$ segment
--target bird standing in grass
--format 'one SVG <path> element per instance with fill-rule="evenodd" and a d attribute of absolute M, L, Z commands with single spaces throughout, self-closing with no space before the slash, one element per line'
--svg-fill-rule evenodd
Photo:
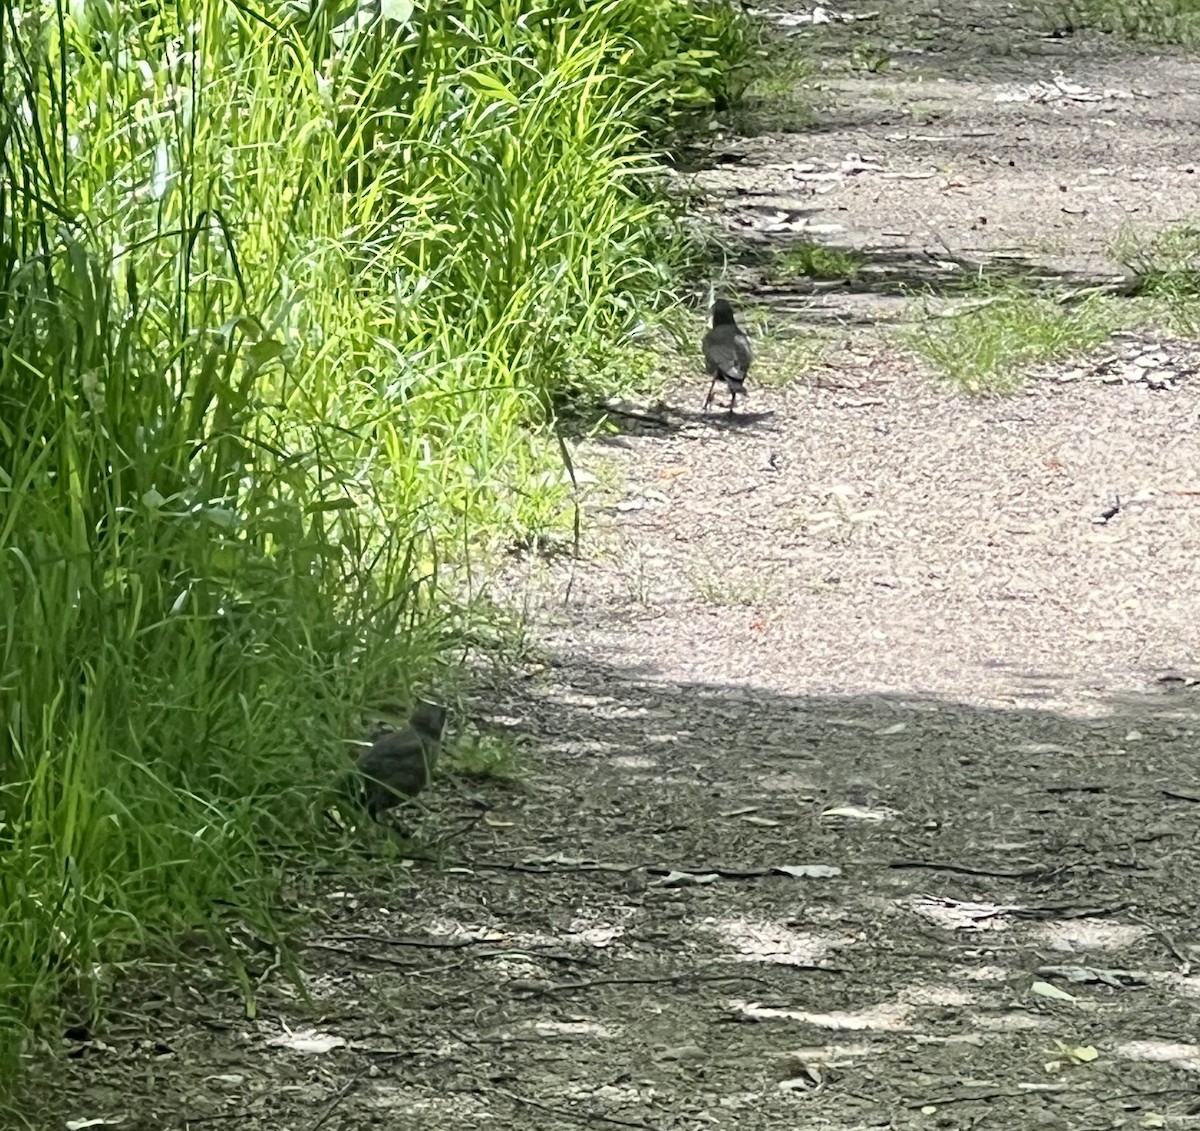
<path fill-rule="evenodd" d="M 438 756 L 447 718 L 447 708 L 421 700 L 404 728 L 378 736 L 357 758 L 357 771 L 352 771 L 342 779 L 341 794 L 365 806 L 371 818 L 376 821 L 380 813 L 392 808 L 407 798 L 415 798 L 429 782 Z"/>
<path fill-rule="evenodd" d="M 723 298 L 716 301 L 712 309 L 712 326 L 704 336 L 702 344 L 707 372 L 712 379 L 704 407 L 705 412 L 712 405 L 717 380 L 722 381 L 732 394 L 728 412 L 733 413 L 737 395 L 745 393 L 745 381 L 752 358 L 752 353 L 749 340 L 737 324 L 731 304 Z"/>

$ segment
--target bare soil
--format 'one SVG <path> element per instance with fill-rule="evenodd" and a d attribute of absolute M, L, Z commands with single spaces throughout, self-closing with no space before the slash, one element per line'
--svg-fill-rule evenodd
<path fill-rule="evenodd" d="M 699 413 L 706 386 L 699 366 L 651 422 L 581 448 L 579 462 L 599 478 L 582 561 L 520 562 L 502 582 L 533 601 L 533 657 L 480 698 L 480 721 L 520 744 L 525 771 L 518 785 L 470 784 L 492 806 L 481 821 L 450 784 L 429 798 L 445 866 L 370 862 L 297 878 L 289 896 L 319 915 L 299 947 L 307 1002 L 256 939 L 238 943 L 259 991 L 254 1020 L 218 981 L 147 995 L 102 1034 L 68 1033 L 68 1071 L 46 1117 L 119 1121 L 123 1131 L 232 1125 L 281 1131 L 391 1127 L 851 1129 L 1200 1127 L 1200 684 L 1200 434 L 1200 377 L 1163 389 L 1041 376 L 1013 398 L 972 401 L 937 385 L 885 331 L 909 310 L 900 282 L 937 279 L 949 254 L 1093 281 L 1114 275 L 1110 243 L 1130 223 L 1145 233 L 1199 211 L 1200 64 L 1081 31 L 1059 40 L 1025 4 L 843 0 L 875 20 L 808 31 L 828 67 L 813 124 L 719 140 L 720 161 L 693 176 L 706 199 L 697 216 L 740 252 L 733 270 L 743 302 L 765 308 L 780 339 L 839 329 L 819 367 L 790 373 L 764 352 L 746 414 Z M 767 253 L 815 225 L 824 241 L 862 250 L 871 267 L 861 286 L 821 290 L 771 279 Z M 1058 73 L 1099 98 L 1003 101 Z M 841 66 L 863 39 L 888 47 L 893 63 L 882 75 Z"/>

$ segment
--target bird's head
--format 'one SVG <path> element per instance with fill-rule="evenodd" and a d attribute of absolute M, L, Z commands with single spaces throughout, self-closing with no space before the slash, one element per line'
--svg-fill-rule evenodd
<path fill-rule="evenodd" d="M 718 299 L 714 304 L 712 310 L 712 323 L 714 327 L 723 324 L 735 324 L 735 318 L 732 306 L 726 299 Z"/>
<path fill-rule="evenodd" d="M 424 700 L 419 700 L 409 722 L 415 730 L 431 738 L 440 739 L 446 724 L 448 712 L 444 706 Z"/>

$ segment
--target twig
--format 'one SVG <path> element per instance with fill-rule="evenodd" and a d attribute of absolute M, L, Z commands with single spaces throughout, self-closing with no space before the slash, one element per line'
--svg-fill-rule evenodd
<path fill-rule="evenodd" d="M 459 827 L 444 834 L 431 841 L 429 847 L 433 849 L 461 836 L 482 821 L 486 815 L 486 811 L 482 811 Z"/>
<path fill-rule="evenodd" d="M 1036 1089 L 1024 1087 L 1013 1088 L 998 1088 L 982 1090 L 969 1090 L 959 1093 L 933 1098 L 925 1098 L 908 1102 L 906 1106 L 913 1108 L 928 1106 L 937 1106 L 960 1102 L 966 1102 L 1005 1098 L 1016 1098 L 1025 1097 L 1033 1093 L 1039 1094 L 1044 1093 L 1064 1092 L 1076 1090 L 1073 1085 L 1061 1085 L 1047 1084 L 1038 1085 Z"/>
<path fill-rule="evenodd" d="M 642 1120 L 628 1120 L 593 1112 L 577 1112 L 567 1108 L 555 1107 L 529 1097 L 523 1096 L 500 1087 L 479 1085 L 480 1090 L 486 1092 L 490 1091 L 503 1096 L 519 1104 L 527 1106 L 546 1112 L 582 1122 L 600 1122 L 623 1127 L 636 1128 L 640 1131 L 655 1131 L 654 1125 Z"/>
<path fill-rule="evenodd" d="M 376 954 L 360 949 L 351 950 L 317 942 L 309 942 L 304 944 L 308 948 L 326 951 L 359 961 L 368 961 L 409 970 L 423 969 L 415 963 L 384 955 Z"/>
<path fill-rule="evenodd" d="M 941 234 L 926 222 L 926 229 L 941 246 L 951 261 L 961 268 L 972 270 L 977 270 L 983 265 L 979 263 L 965 258 L 953 249 Z"/>
<path fill-rule="evenodd" d="M 535 994 L 542 995 L 591 989 L 599 986 L 668 984 L 686 982 L 748 982 L 765 986 L 772 989 L 777 987 L 763 978 L 747 974 L 710 975 L 694 973 L 672 974 L 674 975 L 649 976 L 610 977 L 559 983 L 535 990 Z M 843 972 L 839 968 L 810 966 L 793 967 L 798 970 L 837 973 Z"/>
<path fill-rule="evenodd" d="M 671 422 L 665 417 L 617 408 L 612 406 L 604 405 L 597 407 L 605 413 L 645 423 L 667 428 L 671 427 Z"/>
<path fill-rule="evenodd" d="M 1127 903 L 1119 903 L 1114 905 L 1104 906 L 1073 904 L 1046 904 L 1013 908 L 1006 912 L 1015 918 L 1042 919 L 1053 917 L 1068 918 L 1091 918 L 1112 915 L 1125 910 Z"/>
<path fill-rule="evenodd" d="M 575 872 L 602 872 L 627 873 L 636 871 L 646 866 L 639 864 L 608 864 L 595 861 L 581 861 L 569 864 L 557 863 L 551 860 L 506 862 L 498 861 L 476 861 L 463 866 L 537 874 L 557 874 Z M 658 869 L 665 873 L 668 869 Z"/>
<path fill-rule="evenodd" d="M 496 939 L 474 939 L 442 941 L 391 937 L 355 932 L 327 936 L 331 941 L 348 942 L 366 942 L 399 947 L 405 946 L 427 949 L 458 949 L 490 943 L 496 943 Z"/>
<path fill-rule="evenodd" d="M 363 942 L 387 946 L 456 950 L 479 946 L 491 948 L 477 952 L 477 957 L 490 958 L 516 955 L 565 963 L 589 963 L 591 959 L 558 952 L 543 951 L 529 948 L 505 947 L 497 939 L 477 939 L 441 941 L 401 938 L 354 932 L 327 936 L 333 942 Z M 325 948 L 322 943 L 307 944 Z M 337 949 L 337 953 L 351 953 L 344 950 Z"/>
<path fill-rule="evenodd" d="M 1180 964 L 1180 974 L 1186 978 L 1191 970 L 1191 962 L 1179 949 L 1168 932 L 1163 928 L 1157 926 L 1146 919 L 1135 914 L 1130 914 L 1129 918 L 1146 926 Z"/>
<path fill-rule="evenodd" d="M 358 1043 L 350 1043 L 345 1047 L 361 1055 L 400 1058 L 409 1058 L 419 1056 L 427 1056 L 434 1052 L 431 1048 L 418 1046 L 411 1048 L 384 1048 L 374 1047 Z"/>
<path fill-rule="evenodd" d="M 1160 790 L 1163 795 L 1171 799 L 1175 799 L 1190 802 L 1200 802 L 1200 794 L 1194 792 L 1176 789 L 1165 788 Z"/>
<path fill-rule="evenodd" d="M 310 1131 L 316 1131 L 326 1123 L 343 1100 L 358 1084 L 365 1074 L 365 1070 L 359 1072 L 343 1086 L 328 1105 L 323 1113 L 310 1127 Z"/>
<path fill-rule="evenodd" d="M 256 980 L 256 984 L 257 988 L 261 989 L 270 975 L 280 968 L 283 960 L 281 948 L 275 947 L 273 958 L 271 962 Z"/>
<path fill-rule="evenodd" d="M 1029 879 L 1047 875 L 1062 868 L 1051 869 L 1043 865 L 1017 870 L 1008 870 L 981 868 L 947 862 L 910 859 L 890 860 L 886 866 L 895 869 L 924 869 L 944 871 L 963 874 L 1001 878 L 1020 879 Z"/>

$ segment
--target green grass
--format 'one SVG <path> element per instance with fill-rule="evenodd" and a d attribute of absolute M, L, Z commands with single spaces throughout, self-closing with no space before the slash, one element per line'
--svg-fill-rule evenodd
<path fill-rule="evenodd" d="M 451 771 L 468 779 L 493 779 L 503 781 L 516 779 L 519 775 L 519 760 L 517 752 L 511 741 L 495 735 L 473 734 L 459 740 L 448 753 L 447 763 Z"/>
<path fill-rule="evenodd" d="M 1193 337 L 1200 335 L 1200 228 L 1193 224 L 1166 228 L 1154 234 L 1148 241 L 1127 233 L 1118 239 L 1112 255 L 1137 275 L 1139 293 L 1162 307 L 1164 321 L 1177 332 Z"/>
<path fill-rule="evenodd" d="M 727 566 L 710 563 L 699 563 L 691 567 L 686 574 L 696 600 L 707 605 L 723 608 L 767 608 L 779 605 L 786 596 L 783 582 L 744 570 L 731 572 Z"/>
<path fill-rule="evenodd" d="M 851 50 L 848 64 L 851 70 L 860 71 L 876 74 L 882 73 L 890 69 L 892 58 L 890 53 L 884 46 L 864 40 L 855 44 Z"/>
<path fill-rule="evenodd" d="M 168 6 L 0 3 L 5 163 L 0 208 L 0 1094 L 11 1099 L 18 1064 L 44 1041 L 62 1004 L 99 1016 L 125 963 L 195 927 L 210 932 L 252 1014 L 255 994 L 224 934 L 239 922 L 276 939 L 276 890 L 304 851 L 321 851 L 312 804 L 341 767 L 363 711 L 428 688 L 454 695 L 466 651 L 514 638 L 487 601 L 486 562 L 500 548 L 570 535 L 574 514 L 553 408 L 628 369 L 637 326 L 669 301 L 687 253 L 649 143 L 679 115 L 719 95 L 745 34 L 726 6 L 670 0 L 553 3 L 537 12 L 500 0 L 453 13 L 435 6 L 374 24 L 333 5 L 254 8 L 221 0 L 183 0 Z"/>
<path fill-rule="evenodd" d="M 747 68 L 747 80 L 740 101 L 744 105 L 794 97 L 799 86 L 812 78 L 814 66 L 792 38 L 771 31 L 769 25 L 760 25 L 761 42 L 754 48 L 752 68 Z"/>
<path fill-rule="evenodd" d="M 769 319 L 752 318 L 746 319 L 755 349 L 755 358 L 750 377 L 751 398 L 755 385 L 767 388 L 782 388 L 803 380 L 821 360 L 830 347 L 830 337 L 825 333 L 816 329 L 799 334 L 786 332 L 772 325 Z M 752 400 L 747 402 L 747 408 L 753 405 Z"/>
<path fill-rule="evenodd" d="M 867 262 L 864 256 L 852 250 L 832 247 L 810 242 L 800 241 L 775 254 L 772 274 L 784 278 L 806 277 L 821 280 L 854 280 Z"/>
<path fill-rule="evenodd" d="M 1058 23 L 1068 23 L 1122 34 L 1130 38 L 1161 43 L 1173 43 L 1191 46 L 1200 45 L 1200 0 L 1071 0 L 1057 5 L 1052 18 Z"/>
<path fill-rule="evenodd" d="M 752 44 L 745 44 L 745 63 L 734 70 L 731 86 L 736 96 L 727 108 L 731 127 L 736 132 L 750 134 L 760 130 L 781 128 L 802 129 L 811 127 L 817 122 L 808 85 L 815 74 L 811 60 L 795 39 L 780 32 L 767 23 L 754 24 L 759 39 Z"/>
<path fill-rule="evenodd" d="M 1122 322 L 1118 304 L 1100 297 L 1088 298 L 1074 305 L 1064 305 L 1051 297 L 1012 287 L 990 295 L 962 312 L 940 317 L 929 315 L 902 336 L 905 343 L 927 360 L 940 375 L 966 393 L 978 395 L 1011 393 L 1022 386 L 1029 366 L 1078 354 L 1101 344 Z"/>

